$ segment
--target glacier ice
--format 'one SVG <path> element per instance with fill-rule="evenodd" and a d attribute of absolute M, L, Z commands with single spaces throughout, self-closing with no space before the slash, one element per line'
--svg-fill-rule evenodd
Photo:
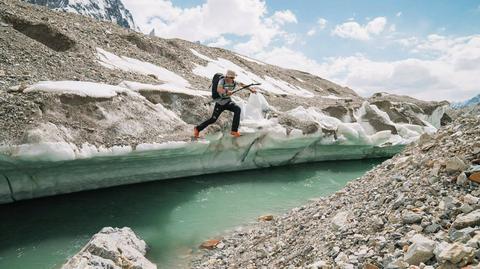
<path fill-rule="evenodd" d="M 12 201 L 126 184 L 212 173 L 250 169 L 317 161 L 388 157 L 400 151 L 404 145 L 418 138 L 423 133 L 437 130 L 428 120 L 436 121 L 438 117 L 425 118 L 426 126 L 392 122 L 387 113 L 366 102 L 352 114 L 355 121 L 348 119 L 341 120 L 328 115 L 314 107 L 305 108 L 300 106 L 284 113 L 290 116 L 299 122 L 315 122 L 320 128 L 314 132 L 305 133 L 298 128 L 284 126 L 279 123 L 279 118 L 270 116 L 270 112 L 277 109 L 270 105 L 261 93 L 257 93 L 244 100 L 235 97 L 242 108 L 240 132 L 244 135 L 238 138 L 233 138 L 220 132 L 215 133 L 199 141 L 173 141 L 162 143 L 143 143 L 134 147 L 127 145 L 110 147 L 96 146 L 86 143 L 79 145 L 61 139 L 69 134 L 59 135 L 63 128 L 50 123 L 41 125 L 28 133 L 28 143 L 17 145 L 0 145 L 0 204 Z M 175 113 L 158 104 L 153 107 L 162 115 L 165 122 L 175 121 L 187 126 Z M 166 90 L 188 94 L 197 94 L 181 88 L 177 89 Z M 134 94 L 134 84 L 121 89 Z M 71 87 L 76 90 L 79 83 Z M 60 94 L 64 91 L 53 91 Z"/>

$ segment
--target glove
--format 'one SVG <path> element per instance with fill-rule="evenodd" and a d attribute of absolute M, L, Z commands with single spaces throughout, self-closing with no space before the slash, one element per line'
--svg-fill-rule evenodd
<path fill-rule="evenodd" d="M 226 96 L 230 96 L 234 93 L 232 91 L 228 90 L 227 90 L 226 94 L 228 95 Z"/>
<path fill-rule="evenodd" d="M 256 94 L 257 92 L 258 91 L 254 88 L 250 88 L 250 92 Z"/>

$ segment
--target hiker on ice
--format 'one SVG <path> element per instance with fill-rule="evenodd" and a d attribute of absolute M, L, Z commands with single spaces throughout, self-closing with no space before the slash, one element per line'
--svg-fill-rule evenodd
<path fill-rule="evenodd" d="M 223 111 L 226 110 L 230 111 L 234 113 L 231 131 L 231 135 L 234 137 L 238 137 L 241 135 L 238 131 L 240 120 L 241 108 L 232 101 L 230 97 L 237 85 L 243 88 L 244 84 L 235 82 L 235 78 L 236 76 L 235 72 L 231 70 L 227 70 L 225 76 L 219 73 L 214 76 L 212 82 L 212 98 L 216 100 L 214 109 L 211 117 L 199 125 L 194 128 L 194 138 L 199 138 L 199 133 L 209 125 L 215 122 Z M 256 93 L 256 89 L 249 89 L 252 93 Z"/>

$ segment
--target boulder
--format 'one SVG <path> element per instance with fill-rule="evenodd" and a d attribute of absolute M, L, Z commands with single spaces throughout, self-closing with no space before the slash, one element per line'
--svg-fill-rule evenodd
<path fill-rule="evenodd" d="M 121 228 L 104 227 L 99 233 L 95 234 L 83 249 L 62 266 L 62 269 L 79 269 L 102 268 L 111 268 L 115 269 L 119 268 L 151 269 L 155 269 L 158 267 L 145 258 L 147 246 L 145 242 L 137 237 L 133 231 L 127 227 Z"/>
<path fill-rule="evenodd" d="M 363 269 L 378 269 L 379 267 L 373 264 L 369 263 L 365 263 L 363 266 Z"/>
<path fill-rule="evenodd" d="M 220 240 L 214 239 L 210 239 L 212 240 L 208 240 L 204 242 L 200 245 L 200 248 L 212 250 L 213 249 L 220 243 Z"/>
<path fill-rule="evenodd" d="M 416 235 L 411 239 L 414 243 L 410 246 L 404 256 L 404 260 L 410 265 L 418 265 L 423 262 L 427 261 L 434 256 L 433 252 L 435 247 L 435 242 L 432 240 L 421 235 Z"/>
<path fill-rule="evenodd" d="M 452 225 L 452 228 L 457 229 L 462 229 L 468 227 L 473 227 L 479 225 L 480 225 L 480 209 L 478 209 L 470 213 L 463 215 L 459 215 L 455 220 Z"/>
<path fill-rule="evenodd" d="M 273 220 L 273 215 L 262 215 L 264 216 L 260 216 L 258 219 L 258 221 L 269 221 Z"/>
<path fill-rule="evenodd" d="M 474 205 L 478 203 L 479 199 L 479 198 L 474 196 L 470 194 L 467 194 L 463 197 L 463 201 L 468 204 L 470 205 Z"/>
<path fill-rule="evenodd" d="M 402 220 L 404 224 L 409 224 L 420 223 L 422 219 L 422 215 L 420 214 L 409 211 L 402 213 Z"/>
<path fill-rule="evenodd" d="M 444 263 L 449 262 L 456 265 L 463 266 L 469 264 L 473 260 L 475 253 L 473 248 L 457 243 L 449 245 L 440 252 L 437 259 L 440 263 Z"/>
<path fill-rule="evenodd" d="M 456 183 L 459 185 L 466 185 L 467 181 L 467 177 L 465 173 L 463 171 L 457 178 Z"/>
<path fill-rule="evenodd" d="M 351 213 L 347 211 L 341 211 L 334 216 L 332 220 L 332 225 L 334 229 L 343 230 L 341 229 L 347 228 L 348 225 L 353 217 Z"/>
<path fill-rule="evenodd" d="M 452 173 L 459 172 L 466 170 L 468 167 L 461 159 L 456 156 L 446 161 L 446 170 L 448 173 Z"/>
<path fill-rule="evenodd" d="M 328 263 L 322 260 L 318 261 L 308 266 L 307 267 L 307 268 L 316 269 L 330 269 L 331 267 Z"/>

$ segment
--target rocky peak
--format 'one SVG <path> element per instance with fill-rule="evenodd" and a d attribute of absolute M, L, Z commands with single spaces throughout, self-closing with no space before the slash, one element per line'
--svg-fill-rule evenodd
<path fill-rule="evenodd" d="M 126 28 L 137 29 L 130 11 L 125 8 L 121 0 L 25 0 L 25 1 L 33 4 L 45 6 L 51 9 L 68 12 L 71 12 L 94 18 L 99 20 L 110 21 Z"/>

